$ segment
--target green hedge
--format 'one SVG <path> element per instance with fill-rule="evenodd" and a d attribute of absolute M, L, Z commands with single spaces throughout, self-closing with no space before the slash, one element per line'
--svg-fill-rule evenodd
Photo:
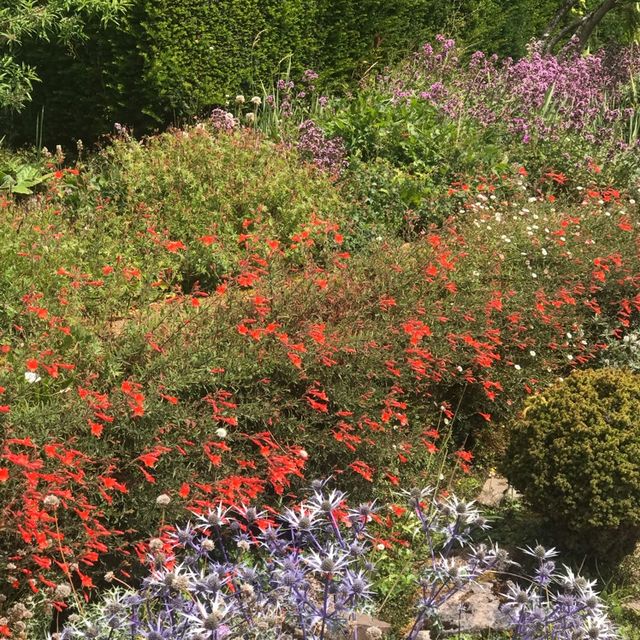
<path fill-rule="evenodd" d="M 336 85 L 349 86 L 371 68 L 375 73 L 440 32 L 457 38 L 470 51 L 478 49 L 508 55 L 524 55 L 528 40 L 540 34 L 556 6 L 553 0 L 542 0 L 533 8 L 531 0 L 458 0 L 446 3 L 436 0 L 183 0 L 134 0 L 128 15 L 118 26 L 87 25 L 88 41 L 71 51 L 54 43 L 24 42 L 21 58 L 38 69 L 42 82 L 35 87 L 33 104 L 17 119 L 0 121 L 7 143 L 36 143 L 36 122 L 44 110 L 44 144 L 50 146 L 79 138 L 87 142 L 113 130 L 114 121 L 128 124 L 141 134 L 168 124 L 181 124 L 190 116 L 222 104 L 240 92 L 258 92 L 288 70 L 294 79 L 310 66 L 320 73 L 323 85 L 335 90 Z M 602 38 L 623 37 L 609 25 L 604 25 Z"/>
<path fill-rule="evenodd" d="M 312 57 L 316 38 L 314 27 L 316 15 L 316 2 L 304 0 L 230 0 L 212 3 L 208 1 L 193 0 L 177 3 L 167 0 L 142 0 L 145 14 L 142 25 L 142 32 L 149 45 L 142 54 L 145 64 L 145 80 L 157 89 L 161 101 L 160 108 L 170 108 L 182 113 L 194 113 L 211 104 L 224 103 L 227 95 L 235 94 L 239 89 L 253 84 L 259 79 L 269 77 L 278 67 L 280 61 L 291 55 L 297 68 Z"/>
<path fill-rule="evenodd" d="M 319 72 L 326 84 L 349 83 L 376 62 L 378 67 L 402 56 L 419 42 L 432 38 L 438 31 L 457 31 L 462 11 L 458 5 L 444 6 L 436 0 L 399 0 L 392 3 L 381 0 L 189 0 L 177 3 L 166 0 L 136 0 L 126 21 L 105 31 L 97 25 L 88 25 L 89 40 L 72 52 L 50 43 L 24 43 L 24 59 L 37 68 L 42 80 L 35 88 L 33 104 L 16 120 L 0 123 L 13 143 L 36 143 L 35 126 L 44 106 L 44 143 L 50 146 L 79 138 L 90 141 L 111 130 L 115 121 L 133 126 L 138 134 L 171 123 L 178 123 L 215 105 L 223 104 L 239 92 L 260 91 L 261 83 L 268 85 L 281 73 L 289 72 L 294 78 L 310 66 Z"/>

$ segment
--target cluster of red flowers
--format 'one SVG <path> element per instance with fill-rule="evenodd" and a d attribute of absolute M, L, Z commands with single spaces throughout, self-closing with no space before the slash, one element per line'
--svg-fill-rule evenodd
<path fill-rule="evenodd" d="M 137 239 L 153 248 L 135 263 L 130 254 L 97 258 L 93 266 L 56 264 L 54 248 L 65 242 L 74 226 L 54 202 L 56 214 L 17 242 L 15 259 L 55 278 L 47 282 L 29 281 L 11 325 L 0 333 L 0 507 L 0 594 L 42 591 L 60 608 L 53 595 L 61 580 L 85 591 L 93 586 L 91 569 L 106 555 L 118 567 L 131 545 L 147 537 L 162 518 L 152 496 L 167 495 L 166 511 L 178 518 L 189 510 L 202 513 L 221 500 L 230 504 L 284 495 L 306 471 L 394 487 L 417 473 L 429 458 L 450 447 L 453 462 L 466 472 L 473 459 L 469 443 L 482 441 L 488 425 L 506 419 L 519 398 L 574 367 L 596 361 L 605 345 L 592 330 L 603 318 L 613 322 L 612 332 L 626 328 L 640 312 L 640 268 L 637 225 L 614 189 L 587 191 L 584 204 L 566 215 L 555 211 L 546 197 L 514 204 L 490 199 L 493 189 L 482 181 L 478 187 L 453 186 L 450 193 L 464 192 L 464 215 L 407 246 L 391 242 L 372 248 L 366 257 L 347 250 L 349 233 L 316 214 L 285 239 L 277 236 L 263 211 L 239 224 L 236 259 L 225 274 L 212 273 L 210 283 L 183 288 L 180 271 L 192 252 L 219 252 L 220 242 L 214 226 L 182 239 L 145 215 Z M 98 317 L 91 306 L 111 297 L 135 301 L 123 317 Z M 93 334 L 92 355 L 83 351 L 83 336 Z M 105 353 L 111 342 L 120 350 L 117 362 Z M 538 207 L 534 218 L 526 207 Z"/>

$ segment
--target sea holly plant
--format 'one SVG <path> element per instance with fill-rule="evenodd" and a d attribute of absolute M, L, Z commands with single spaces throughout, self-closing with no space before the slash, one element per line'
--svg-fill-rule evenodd
<path fill-rule="evenodd" d="M 318 640 L 353 636 L 355 612 L 374 608 L 376 539 L 373 531 L 382 520 L 376 505 L 368 502 L 349 509 L 344 492 L 327 489 L 325 482 L 315 482 L 306 501 L 279 511 L 248 506 L 218 508 L 197 514 L 196 522 L 169 529 L 148 544 L 150 572 L 138 590 L 116 589 L 101 604 L 72 615 L 68 626 L 56 636 L 61 640 L 177 639 L 206 640 L 262 637 Z M 472 544 L 473 534 L 489 526 L 474 504 L 428 488 L 405 491 L 410 516 L 424 535 L 428 551 L 416 585 L 420 592 L 414 623 L 406 640 L 425 637 L 427 629 L 437 629 L 438 612 L 444 603 L 473 582 L 513 564 L 496 544 Z M 504 611 L 512 623 L 513 637 L 531 640 L 538 638 L 570 640 L 616 637 L 591 583 L 568 570 L 556 573 L 555 550 L 538 547 L 524 549 L 538 564 L 527 588 L 511 582 L 506 586 Z M 550 587 L 560 586 L 560 594 Z"/>

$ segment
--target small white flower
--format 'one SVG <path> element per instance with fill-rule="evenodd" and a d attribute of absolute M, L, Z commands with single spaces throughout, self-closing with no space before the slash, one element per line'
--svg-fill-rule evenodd
<path fill-rule="evenodd" d="M 305 449 L 301 449 L 299 453 L 300 457 L 304 459 L 308 459 L 309 455 L 307 451 Z"/>
<path fill-rule="evenodd" d="M 54 594 L 54 598 L 58 600 L 64 600 L 70 596 L 72 592 L 71 587 L 67 584 L 59 584 L 55 587 Z"/>
<path fill-rule="evenodd" d="M 218 428 L 215 433 L 216 433 L 216 436 L 221 439 L 225 439 L 227 437 L 228 433 L 226 429 L 222 428 Z"/>
<path fill-rule="evenodd" d="M 60 500 L 56 495 L 50 494 L 44 498 L 43 503 L 46 508 L 52 509 L 56 509 L 60 504 Z"/>
<path fill-rule="evenodd" d="M 514 369 L 519 370 L 521 370 L 521 365 L 517 364 L 514 364 Z"/>
<path fill-rule="evenodd" d="M 381 628 L 374 626 L 372 626 L 367 628 L 365 633 L 367 640 L 380 640 L 383 634 Z"/>
<path fill-rule="evenodd" d="M 245 98 L 244 96 L 240 94 L 241 95 L 237 95 L 235 99 L 236 104 L 238 104 L 240 105 L 245 103 Z"/>
<path fill-rule="evenodd" d="M 530 353 L 531 357 L 535 357 L 536 356 L 536 352 L 534 350 L 530 350 L 529 355 Z"/>
<path fill-rule="evenodd" d="M 257 107 L 261 105 L 262 102 L 260 97 L 256 96 L 253 96 L 250 101 L 253 105 Z"/>
<path fill-rule="evenodd" d="M 149 545 L 149 549 L 152 551 L 157 551 L 162 549 L 164 545 L 161 539 L 157 538 L 154 538 L 150 540 Z"/>
<path fill-rule="evenodd" d="M 255 121 L 255 114 L 251 112 L 246 114 L 245 118 L 248 123 L 254 123 Z"/>
<path fill-rule="evenodd" d="M 168 505 L 171 501 L 171 499 L 169 495 L 165 494 L 160 494 L 156 499 L 156 504 L 159 506 L 163 507 Z"/>
<path fill-rule="evenodd" d="M 35 372 L 31 371 L 26 371 L 24 375 L 25 380 L 29 383 L 31 384 L 39 382 L 43 378 Z"/>

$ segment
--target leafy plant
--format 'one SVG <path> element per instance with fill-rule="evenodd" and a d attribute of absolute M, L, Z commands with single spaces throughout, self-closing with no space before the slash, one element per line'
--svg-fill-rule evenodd
<path fill-rule="evenodd" d="M 53 177 L 54 173 L 43 173 L 40 167 L 29 165 L 20 165 L 10 173 L 0 170 L 0 191 L 4 190 L 8 192 L 23 195 L 31 195 L 33 192 L 33 188 L 45 182 Z"/>
<path fill-rule="evenodd" d="M 579 547 L 586 547 L 601 556 L 614 545 L 620 552 L 640 536 L 640 512 L 638 508 L 639 485 L 634 462 L 639 453 L 640 441 L 637 436 L 636 417 L 640 409 L 640 377 L 624 369 L 603 369 L 576 372 L 550 389 L 533 396 L 526 405 L 520 420 L 515 423 L 511 431 L 511 441 L 504 465 L 510 480 L 532 506 Z"/>

